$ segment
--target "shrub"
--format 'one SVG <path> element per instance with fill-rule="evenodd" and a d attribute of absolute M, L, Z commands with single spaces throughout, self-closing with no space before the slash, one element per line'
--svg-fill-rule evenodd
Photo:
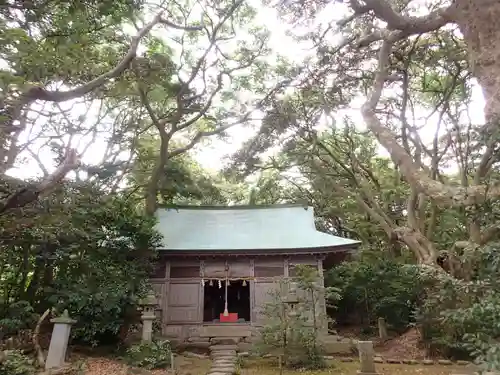
<path fill-rule="evenodd" d="M 319 306 L 321 293 L 330 294 L 324 288 L 316 283 L 318 275 L 309 267 L 297 269 L 297 275 L 296 281 L 300 288 L 297 292 L 297 305 L 292 308 L 283 302 L 290 287 L 290 280 L 280 280 L 270 293 L 270 302 L 264 306 L 263 314 L 266 318 L 266 323 L 261 329 L 260 340 L 256 348 L 258 353 L 277 351 L 283 354 L 283 365 L 290 368 L 320 369 L 327 367 L 323 354 L 323 349 L 318 337 L 321 324 L 325 323 L 326 317 L 321 315 L 321 309 L 315 309 L 311 306 Z"/>
<path fill-rule="evenodd" d="M 498 251 L 500 244 L 495 243 L 478 249 L 470 249 L 465 260 L 470 270 L 467 280 L 459 279 L 441 272 L 437 278 L 433 288 L 429 289 L 424 303 L 419 310 L 418 318 L 425 343 L 432 349 L 444 355 L 457 358 L 467 356 L 474 358 L 486 370 L 500 370 L 500 346 L 498 342 L 500 335 L 500 291 L 498 284 L 500 273 L 500 259 Z"/>
<path fill-rule="evenodd" d="M 330 312 L 340 324 L 360 324 L 366 327 L 375 326 L 379 317 L 383 317 L 391 328 L 398 332 L 404 332 L 415 320 L 414 313 L 423 296 L 425 280 L 421 276 L 418 267 L 402 264 L 393 260 L 372 257 L 344 263 L 326 272 L 325 277 L 325 284 L 330 287 L 335 287 L 340 290 L 341 298 L 337 305 L 337 310 Z"/>
<path fill-rule="evenodd" d="M 33 361 L 28 356 L 24 355 L 21 351 L 17 350 L 13 350 L 9 351 L 4 351 L 2 360 L 2 353 L 0 353 L 0 375 L 31 375 L 35 374 L 36 370 L 35 366 L 33 365 Z"/>
<path fill-rule="evenodd" d="M 20 330 L 32 328 L 36 323 L 38 317 L 33 308 L 28 301 L 17 301 L 0 306 L 1 315 L 0 322 L 0 327 L 2 327 L 1 334 L 7 336 L 14 335 L 20 331 Z"/>
<path fill-rule="evenodd" d="M 144 368 L 150 370 L 168 367 L 171 363 L 171 346 L 169 340 L 163 340 L 159 341 L 145 342 L 134 345 L 127 349 L 126 356 L 125 358 L 128 364 L 132 366 Z"/>

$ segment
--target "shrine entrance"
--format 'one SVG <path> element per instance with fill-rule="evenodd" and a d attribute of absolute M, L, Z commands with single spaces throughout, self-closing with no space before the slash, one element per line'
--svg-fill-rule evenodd
<path fill-rule="evenodd" d="M 249 323 L 251 314 L 250 311 L 250 282 L 245 280 L 211 280 L 205 282 L 203 290 L 204 298 L 203 321 L 207 323 Z"/>

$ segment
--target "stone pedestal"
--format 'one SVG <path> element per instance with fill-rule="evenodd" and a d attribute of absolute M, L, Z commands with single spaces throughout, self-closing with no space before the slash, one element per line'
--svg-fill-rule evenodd
<path fill-rule="evenodd" d="M 142 341 L 147 342 L 151 342 L 153 337 L 153 323 L 156 318 L 155 313 L 154 311 L 147 310 L 142 313 L 141 317 L 142 323 Z"/>
<path fill-rule="evenodd" d="M 374 354 L 373 341 L 358 341 L 358 348 L 360 364 L 360 369 L 357 374 L 364 375 L 371 375 L 378 374 L 375 369 Z"/>
<path fill-rule="evenodd" d="M 65 365 L 66 354 L 71 330 L 71 326 L 77 321 L 70 318 L 67 310 L 65 310 L 62 316 L 50 320 L 54 325 L 45 366 L 46 370 L 51 369 L 59 368 Z"/>

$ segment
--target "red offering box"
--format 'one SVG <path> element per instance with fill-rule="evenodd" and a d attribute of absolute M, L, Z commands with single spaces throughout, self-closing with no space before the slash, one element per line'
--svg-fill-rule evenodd
<path fill-rule="evenodd" d="M 238 320 L 238 313 L 228 313 L 228 314 L 226 317 L 223 312 L 222 314 L 221 312 L 220 317 L 220 322 L 237 322 Z"/>

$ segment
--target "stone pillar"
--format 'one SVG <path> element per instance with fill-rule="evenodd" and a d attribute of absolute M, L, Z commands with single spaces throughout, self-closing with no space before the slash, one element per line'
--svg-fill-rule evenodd
<path fill-rule="evenodd" d="M 375 367 L 374 358 L 374 350 L 372 341 L 358 341 L 358 348 L 360 364 L 360 369 L 357 373 L 361 375 L 372 375 L 377 374 Z"/>
<path fill-rule="evenodd" d="M 385 319 L 379 316 L 378 321 L 379 337 L 382 341 L 386 341 L 388 338 L 387 325 L 386 327 Z"/>
<path fill-rule="evenodd" d="M 68 345 L 71 330 L 71 326 L 77 321 L 70 318 L 67 310 L 64 310 L 62 316 L 50 320 L 54 325 L 45 366 L 46 370 L 57 368 L 64 366 L 66 357 L 66 353 Z"/>

